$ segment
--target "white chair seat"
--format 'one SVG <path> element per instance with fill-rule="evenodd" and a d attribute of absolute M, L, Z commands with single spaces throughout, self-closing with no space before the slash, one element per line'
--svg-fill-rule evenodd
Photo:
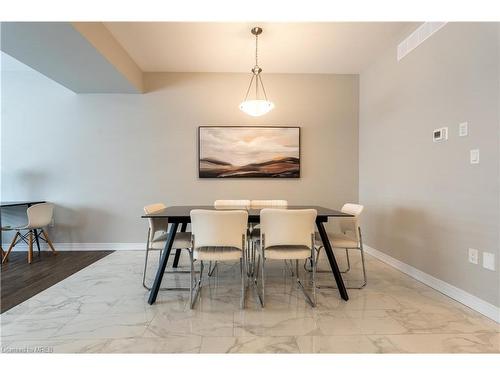
<path fill-rule="evenodd" d="M 278 245 L 265 248 L 265 259 L 285 260 L 306 259 L 311 256 L 311 251 L 308 247 L 304 246 L 296 245 Z"/>
<path fill-rule="evenodd" d="M 197 260 L 210 261 L 222 261 L 239 260 L 242 256 L 242 250 L 235 247 L 211 246 L 201 247 L 195 249 L 193 253 L 193 257 Z"/>
<path fill-rule="evenodd" d="M 358 241 L 348 236 L 341 233 L 328 233 L 328 235 L 332 248 L 358 248 L 359 246 Z M 315 238 L 316 246 L 322 246 L 323 244 L 319 233 L 315 233 Z"/>
<path fill-rule="evenodd" d="M 175 249 L 186 249 L 191 247 L 191 232 L 177 232 L 175 236 L 174 242 L 172 248 Z M 162 250 L 164 248 L 168 235 L 166 232 L 160 232 L 150 243 L 150 249 L 158 250 Z"/>

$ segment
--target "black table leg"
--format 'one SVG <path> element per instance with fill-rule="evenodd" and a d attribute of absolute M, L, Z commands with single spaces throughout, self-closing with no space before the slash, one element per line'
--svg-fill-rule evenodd
<path fill-rule="evenodd" d="M 178 266 L 179 261 L 182 249 L 176 249 L 176 253 L 174 258 L 173 267 L 173 268 L 177 268 Z M 182 223 L 181 228 L 181 232 L 185 232 L 187 227 L 187 223 Z"/>
<path fill-rule="evenodd" d="M 347 301 L 349 298 L 337 263 L 326 231 L 324 227 L 322 222 L 316 222 L 317 227 L 323 243 L 324 249 L 329 261 L 331 269 L 336 281 L 339 292 L 343 300 Z"/>
<path fill-rule="evenodd" d="M 35 228 L 34 233 L 35 238 L 38 251 L 38 255 L 40 255 L 40 250 L 39 235 L 36 229 Z"/>
<path fill-rule="evenodd" d="M 170 229 L 166 243 L 164 248 L 162 254 L 161 260 L 156 274 L 153 286 L 150 292 L 150 296 L 149 297 L 148 302 L 151 306 L 156 300 L 157 296 L 162 280 L 168 260 L 171 251 L 175 236 L 178 227 L 178 223 L 172 223 Z"/>

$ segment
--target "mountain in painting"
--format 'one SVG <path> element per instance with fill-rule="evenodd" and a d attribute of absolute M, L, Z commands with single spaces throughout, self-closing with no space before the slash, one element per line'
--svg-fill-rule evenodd
<path fill-rule="evenodd" d="M 226 178 L 249 177 L 281 177 L 296 178 L 300 177 L 300 159 L 295 157 L 282 157 L 258 163 L 253 163 L 241 166 L 235 166 L 229 163 L 212 158 L 206 158 L 200 159 L 199 173 L 199 177 L 204 178 Z"/>

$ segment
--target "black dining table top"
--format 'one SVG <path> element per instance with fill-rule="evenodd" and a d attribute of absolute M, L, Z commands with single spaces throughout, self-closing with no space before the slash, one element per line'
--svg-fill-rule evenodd
<path fill-rule="evenodd" d="M 240 209 L 235 207 L 221 208 L 215 208 L 214 206 L 204 205 L 190 205 L 186 206 L 171 206 L 150 214 L 145 214 L 140 217 L 145 218 L 166 218 L 170 220 L 185 221 L 190 219 L 190 212 L 195 209 L 219 210 L 217 211 Z M 352 215 L 335 210 L 319 206 L 312 206 L 303 205 L 299 206 L 289 206 L 285 209 L 315 209 L 317 212 L 317 220 L 322 221 L 327 221 L 329 217 L 352 217 Z M 248 209 L 243 209 L 248 212 L 250 221 L 259 219 L 261 208 L 252 208 Z"/>
<path fill-rule="evenodd" d="M 47 201 L 39 200 L 35 200 L 33 201 L 1 201 L 0 204 L 1 207 L 24 206 L 22 205 L 32 205 L 41 203 L 45 203 Z"/>

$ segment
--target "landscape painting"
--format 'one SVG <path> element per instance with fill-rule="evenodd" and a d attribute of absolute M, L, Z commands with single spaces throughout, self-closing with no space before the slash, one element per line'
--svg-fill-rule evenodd
<path fill-rule="evenodd" d="M 300 127 L 260 127 L 200 126 L 199 131 L 199 178 L 300 178 Z"/>

